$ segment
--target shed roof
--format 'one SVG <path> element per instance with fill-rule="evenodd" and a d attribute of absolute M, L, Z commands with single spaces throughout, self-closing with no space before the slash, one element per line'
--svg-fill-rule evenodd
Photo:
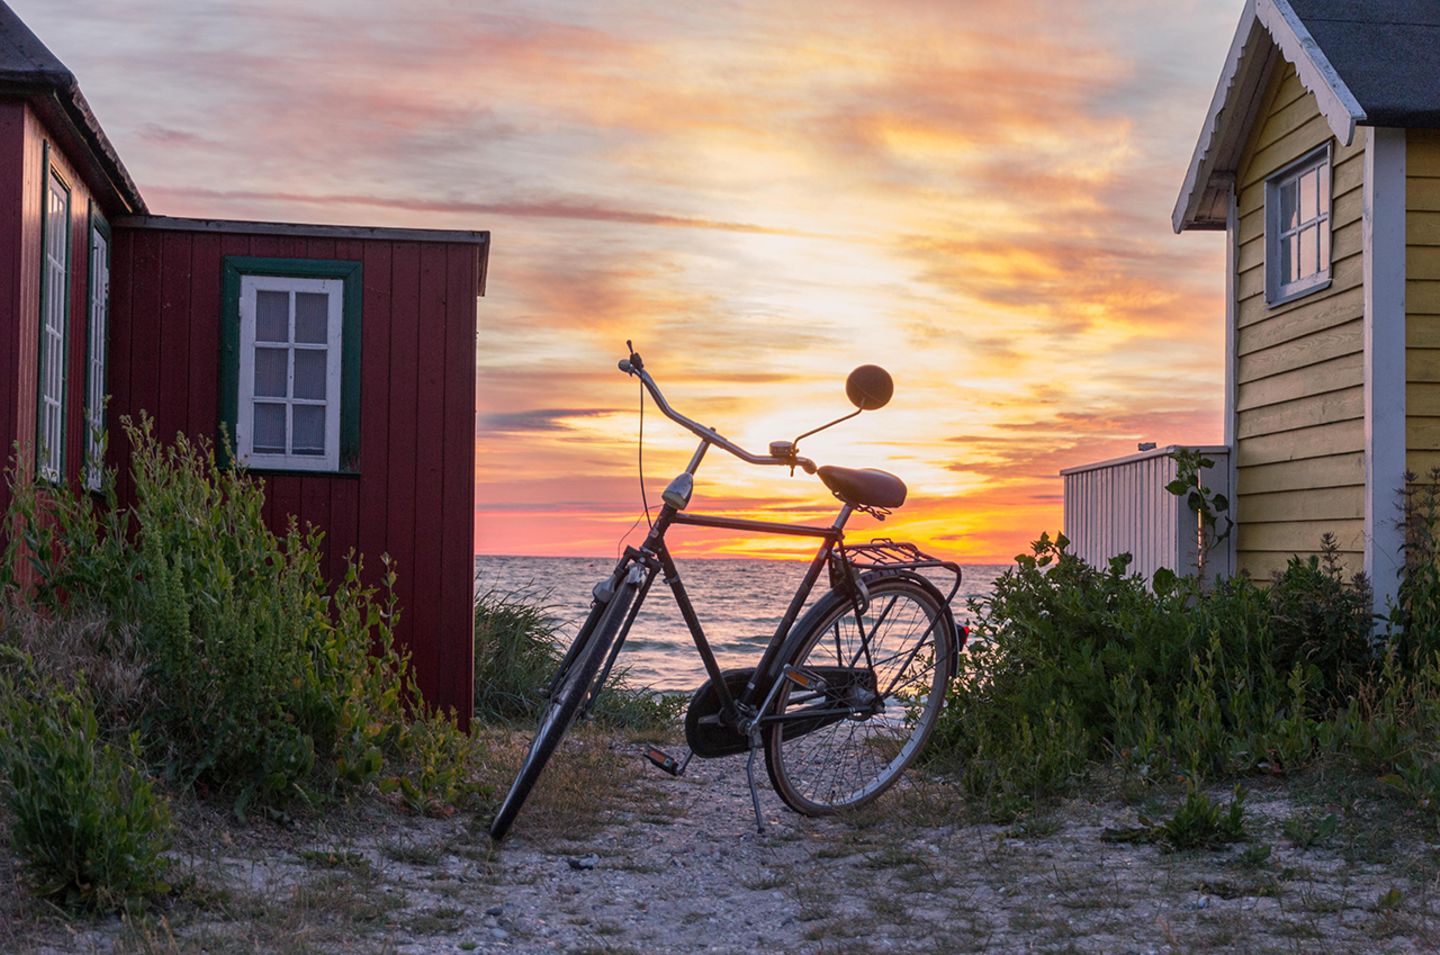
<path fill-rule="evenodd" d="M 58 135 L 71 134 L 70 153 L 78 146 L 85 152 L 79 163 L 108 188 L 114 198 L 133 212 L 145 213 L 146 205 L 137 188 L 80 90 L 76 77 L 37 37 L 4 0 L 0 0 L 0 94 L 26 96 Z"/>
<path fill-rule="evenodd" d="M 1280 58 L 1294 64 L 1302 84 L 1315 95 L 1320 110 L 1338 139 L 1348 146 L 1358 125 L 1440 128 L 1440 4 L 1432 0 L 1247 0 L 1172 216 L 1174 229 L 1224 229 L 1231 183 L 1267 84 Z"/>
<path fill-rule="evenodd" d="M 1360 105 L 1365 115 L 1364 124 L 1385 127 L 1440 127 L 1440 4 L 1430 0 L 1287 0 Z"/>

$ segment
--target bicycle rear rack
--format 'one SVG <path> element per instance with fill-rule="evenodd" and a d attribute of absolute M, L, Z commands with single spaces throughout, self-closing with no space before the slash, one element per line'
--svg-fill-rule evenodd
<path fill-rule="evenodd" d="M 837 556 L 840 561 L 859 571 L 894 569 L 918 570 L 929 569 L 943 570 L 954 575 L 955 580 L 945 599 L 947 603 L 951 602 L 960 588 L 963 576 L 961 566 L 954 562 L 942 560 L 925 553 L 912 543 L 895 541 L 889 538 L 876 538 L 865 544 L 849 545 L 842 543 L 837 547 Z M 839 568 L 832 564 L 832 584 Z"/>

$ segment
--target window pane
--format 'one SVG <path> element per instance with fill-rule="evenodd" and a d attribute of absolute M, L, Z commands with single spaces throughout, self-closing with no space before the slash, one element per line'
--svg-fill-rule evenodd
<path fill-rule="evenodd" d="M 1296 202 L 1297 198 L 1297 185 L 1293 180 L 1282 184 L 1278 190 L 1280 208 L 1279 219 L 1280 229 L 1285 230 L 1292 229 L 1298 225 Z"/>
<path fill-rule="evenodd" d="M 1309 222 L 1318 216 L 1317 199 L 1318 170 L 1312 170 L 1301 177 L 1299 182 L 1300 196 L 1300 218 L 1302 222 Z"/>
<path fill-rule="evenodd" d="M 1330 182 L 1330 167 L 1327 163 L 1318 168 L 1318 186 L 1319 190 L 1318 201 L 1318 210 L 1320 214 L 1328 215 L 1330 208 L 1331 187 Z"/>
<path fill-rule="evenodd" d="M 285 435 L 286 425 L 285 420 L 286 406 L 282 404 L 264 403 L 255 403 L 254 408 L 254 425 L 253 450 L 258 453 L 285 453 Z"/>
<path fill-rule="evenodd" d="M 326 399 L 327 350 L 317 350 L 296 349 L 294 355 L 294 393 L 292 397 L 306 399 Z"/>
<path fill-rule="evenodd" d="M 296 320 L 296 342 L 320 344 L 326 343 L 328 338 L 328 314 L 329 296 L 322 293 L 297 292 L 295 296 Z"/>
<path fill-rule="evenodd" d="M 255 354 L 254 395 L 258 397 L 287 397 L 288 361 L 289 349 L 256 348 Z"/>
<path fill-rule="evenodd" d="M 1315 226 L 1302 231 L 1298 236 L 1300 249 L 1298 276 L 1303 278 L 1313 275 L 1318 271 L 1317 265 L 1318 247 L 1318 230 Z"/>
<path fill-rule="evenodd" d="M 325 447 L 325 406 L 297 405 L 292 407 L 293 415 L 293 435 L 292 454 L 323 455 Z"/>
<path fill-rule="evenodd" d="M 1278 276 L 1281 283 L 1286 284 L 1293 282 L 1296 278 L 1295 270 L 1297 266 L 1297 236 L 1292 236 L 1280 241 L 1279 248 Z"/>
<path fill-rule="evenodd" d="M 287 342 L 289 338 L 289 293 L 283 292 L 259 290 L 256 294 L 256 340 L 268 342 Z"/>
<path fill-rule="evenodd" d="M 1328 271 L 1330 267 L 1330 223 L 1327 219 L 1319 225 L 1319 271 Z"/>

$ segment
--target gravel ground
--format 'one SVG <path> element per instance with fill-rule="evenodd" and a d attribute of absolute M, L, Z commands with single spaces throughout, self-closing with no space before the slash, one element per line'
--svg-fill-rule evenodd
<path fill-rule="evenodd" d="M 809 820 L 787 811 L 768 787 L 761 791 L 768 831 L 756 833 L 740 758 L 693 763 L 686 777 L 672 780 L 635 758 L 633 747 L 594 738 L 567 745 L 502 847 L 492 848 L 479 818 L 421 819 L 374 803 L 291 828 L 233 824 L 211 810 L 183 808 L 176 898 L 161 911 L 135 921 L 67 922 L 14 897 L 1 910 L 0 951 L 421 952 L 1194 952 L 1430 952 L 1440 950 L 1436 903 L 1440 854 L 1420 836 L 1426 824 L 1400 815 L 1393 802 L 1339 797 L 1321 781 L 1257 782 L 1246 800 L 1249 838 L 1217 851 L 1162 852 L 1155 844 L 1104 841 L 1106 828 L 1135 827 L 1147 810 L 1157 819 L 1174 809 L 1176 793 L 1144 792 L 1065 802 L 1007 827 L 972 820 L 951 785 L 917 775 L 861 817 Z"/>

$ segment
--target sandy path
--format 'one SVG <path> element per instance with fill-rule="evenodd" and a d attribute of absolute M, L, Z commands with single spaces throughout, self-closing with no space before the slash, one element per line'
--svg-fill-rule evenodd
<path fill-rule="evenodd" d="M 957 793 L 947 784 L 916 779 L 862 818 L 813 820 L 790 813 L 766 786 L 761 793 L 769 831 L 756 834 L 740 758 L 693 763 L 687 778 L 672 780 L 635 758 L 633 747 L 593 741 L 567 745 L 503 847 L 491 847 L 480 818 L 425 819 L 373 807 L 293 830 L 217 825 L 218 838 L 197 824 L 179 854 L 188 883 L 162 922 L 60 926 L 42 921 L 26 932 L 0 930 L 0 951 L 641 952 L 1041 952 L 1414 952 L 1440 949 L 1436 849 L 1419 841 L 1395 843 L 1364 806 L 1299 805 L 1277 785 L 1258 788 L 1248 799 L 1250 839 L 1225 850 L 1165 854 L 1154 846 L 1103 842 L 1104 827 L 1136 824 L 1138 809 L 1118 801 L 1072 801 L 1012 827 L 966 821 Z M 1297 845 L 1298 820 L 1322 820 L 1327 812 L 1343 824 L 1319 827 L 1308 848 Z M 590 807 L 597 801 L 609 807 L 598 821 Z"/>

